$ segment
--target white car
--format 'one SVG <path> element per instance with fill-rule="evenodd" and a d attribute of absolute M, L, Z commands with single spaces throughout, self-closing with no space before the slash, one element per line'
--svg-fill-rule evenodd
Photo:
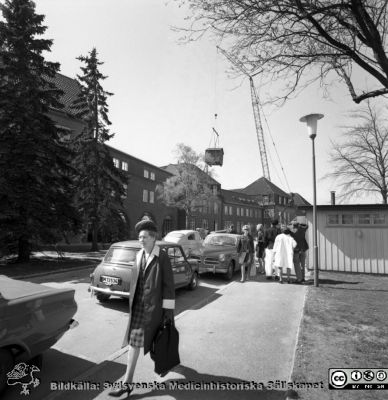
<path fill-rule="evenodd" d="M 167 234 L 163 239 L 164 241 L 171 242 L 181 245 L 185 253 L 186 257 L 198 258 L 201 256 L 203 249 L 203 241 L 198 231 L 192 230 L 175 230 L 177 231 L 172 231 Z"/>

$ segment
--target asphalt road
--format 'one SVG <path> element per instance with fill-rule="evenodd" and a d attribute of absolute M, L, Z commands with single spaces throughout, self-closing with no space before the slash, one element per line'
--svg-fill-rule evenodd
<path fill-rule="evenodd" d="M 193 291 L 181 289 L 176 292 L 176 325 L 180 333 L 180 346 L 181 364 L 160 381 L 153 372 L 153 364 L 149 356 L 140 357 L 135 375 L 135 381 L 145 383 L 148 387 L 134 390 L 133 399 L 173 399 L 186 400 L 207 399 L 211 400 L 236 399 L 277 400 L 284 398 L 285 388 L 266 390 L 269 381 L 288 381 L 291 372 L 297 335 L 303 306 L 306 287 L 298 285 L 280 285 L 273 281 L 267 281 L 263 278 L 241 284 L 236 274 L 235 281 L 227 282 L 220 277 L 203 275 L 199 287 Z M 101 304 L 87 292 L 89 271 L 76 271 L 63 274 L 37 278 L 32 280 L 55 287 L 75 287 L 78 309 L 75 319 L 79 322 L 79 326 L 65 334 L 56 345 L 45 353 L 42 371 L 39 375 L 40 385 L 32 389 L 27 399 L 40 400 L 77 400 L 108 399 L 108 386 L 119 380 L 125 371 L 126 352 L 121 345 L 127 321 L 127 300 L 113 299 L 107 303 Z M 189 388 L 181 390 L 155 387 L 155 382 L 222 382 L 228 385 L 240 385 L 246 382 L 252 382 L 256 385 L 254 390 L 200 390 Z M 27 397 L 20 394 L 20 387 L 10 387 L 2 398 L 6 400 L 18 400 Z M 82 390 L 61 386 L 75 381 Z"/>
<path fill-rule="evenodd" d="M 126 299 L 111 298 L 107 303 L 100 303 L 87 291 L 89 284 L 89 275 L 92 269 L 87 269 L 32 278 L 26 280 L 47 285 L 58 288 L 75 288 L 75 297 L 78 307 L 75 319 L 80 323 L 77 327 L 69 331 L 50 349 L 44 355 L 42 371 L 37 375 L 41 381 L 40 385 L 32 389 L 28 396 L 28 400 L 42 400 L 52 393 L 51 386 L 58 382 L 71 381 L 95 368 L 106 360 L 114 359 L 123 352 L 121 345 L 126 327 L 128 303 Z M 217 290 L 221 289 L 229 283 L 218 277 L 201 279 L 200 285 L 195 291 L 189 291 L 185 289 L 177 289 L 176 294 L 176 315 L 182 314 L 187 310 L 196 308 L 210 301 Z M 2 397 L 3 400 L 10 400 L 26 398 L 26 395 L 20 394 L 22 386 L 18 385 L 13 387 L 9 387 Z"/>

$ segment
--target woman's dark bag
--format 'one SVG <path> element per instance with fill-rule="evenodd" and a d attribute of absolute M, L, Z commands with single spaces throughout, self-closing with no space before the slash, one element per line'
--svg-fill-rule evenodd
<path fill-rule="evenodd" d="M 154 371 L 158 374 L 162 375 L 166 373 L 174 367 L 180 364 L 179 349 L 179 333 L 176 328 L 173 321 L 169 320 L 158 330 L 151 347 L 150 355 L 155 364 Z"/>

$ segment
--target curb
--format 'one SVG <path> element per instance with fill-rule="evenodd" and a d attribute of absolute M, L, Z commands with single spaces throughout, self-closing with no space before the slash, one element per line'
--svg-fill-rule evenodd
<path fill-rule="evenodd" d="M 58 274 L 66 272 L 75 271 L 91 268 L 95 268 L 97 266 L 95 265 L 87 265 L 78 267 L 70 268 L 65 268 L 53 271 L 49 271 L 32 274 L 24 275 L 18 275 L 10 277 L 8 278 L 15 279 L 25 279 L 38 277 L 48 275 Z"/>

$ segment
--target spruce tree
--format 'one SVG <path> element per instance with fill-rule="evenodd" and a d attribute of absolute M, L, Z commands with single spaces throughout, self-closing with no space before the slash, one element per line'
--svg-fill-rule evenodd
<path fill-rule="evenodd" d="M 98 250 L 98 234 L 109 228 L 112 224 L 124 225 L 122 207 L 122 197 L 124 193 L 123 185 L 127 183 L 128 178 L 125 173 L 114 166 L 112 157 L 106 144 L 114 135 L 109 133 L 108 127 L 111 123 L 108 117 L 109 108 L 106 100 L 113 94 L 104 90 L 101 83 L 106 77 L 99 70 L 99 66 L 103 64 L 97 57 L 97 52 L 94 47 L 87 56 L 81 56 L 77 58 L 85 65 L 81 67 L 82 75 L 77 75 L 81 90 L 77 99 L 73 102 L 73 107 L 76 111 L 76 116 L 84 121 L 85 127 L 74 142 L 76 151 L 75 166 L 78 171 L 77 184 L 77 206 L 84 219 L 91 228 L 92 236 L 92 251 Z"/>
<path fill-rule="evenodd" d="M 60 64 L 46 61 L 43 56 L 43 52 L 50 51 L 52 40 L 41 38 L 47 27 L 42 25 L 45 16 L 35 14 L 35 3 L 30 0 L 6 0 L 0 7 L 3 17 L 0 23 L 0 227 L 0 241 L 1 245 L 17 244 L 19 261 L 29 260 L 32 241 L 54 242 L 58 240 L 60 232 L 68 229 L 77 218 L 71 203 L 72 196 L 69 176 L 70 164 L 69 150 L 60 142 L 60 134 L 48 115 L 50 108 L 61 108 L 59 98 L 61 93 L 44 77 L 54 77 Z"/>

